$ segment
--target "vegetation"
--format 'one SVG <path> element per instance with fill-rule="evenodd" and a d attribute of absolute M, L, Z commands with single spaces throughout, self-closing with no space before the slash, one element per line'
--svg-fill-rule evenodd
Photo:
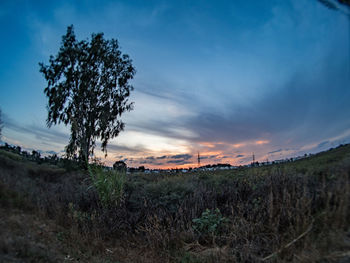
<path fill-rule="evenodd" d="M 68 171 L 55 165 L 41 164 L 26 160 L 16 153 L 2 150 L 0 156 L 1 203 L 8 208 L 3 216 L 6 222 L 10 220 L 9 214 L 25 211 L 40 215 L 41 220 L 50 220 L 55 223 L 56 242 L 51 245 L 60 253 L 45 255 L 30 246 L 26 251 L 19 251 L 22 259 L 45 262 L 49 261 L 58 262 L 69 255 L 73 260 L 87 262 L 342 262 L 349 260 L 350 242 L 348 237 L 350 233 L 350 144 L 297 161 L 263 167 L 241 168 L 234 170 L 169 174 L 135 174 L 127 175 L 104 170 L 100 167 L 92 166 L 89 172 L 84 170 Z M 18 257 L 5 238 L 1 248 L 7 257 Z M 56 247 L 57 240 L 68 246 Z M 23 200 L 31 204 L 25 205 Z"/>
<path fill-rule="evenodd" d="M 210 235 L 213 239 L 213 243 L 215 243 L 215 236 L 219 235 L 225 223 L 228 223 L 228 220 L 224 217 L 221 214 L 220 210 L 216 207 L 215 211 L 210 211 L 212 210 L 207 209 L 203 212 L 200 218 L 196 218 L 192 220 L 193 224 L 192 226 L 193 230 L 199 234 L 201 236 L 205 236 Z"/>
<path fill-rule="evenodd" d="M 107 153 L 106 148 L 109 140 L 117 136 L 123 130 L 125 125 L 120 119 L 121 115 L 126 111 L 132 110 L 133 104 L 129 102 L 128 98 L 133 88 L 128 82 L 135 76 L 135 70 L 128 55 L 120 53 L 117 39 L 105 40 L 102 33 L 92 34 L 90 41 L 85 40 L 77 41 L 74 33 L 73 26 L 68 26 L 66 35 L 62 37 L 61 48 L 56 56 L 50 56 L 49 65 L 40 64 L 40 71 L 44 76 L 47 82 L 45 93 L 48 98 L 48 114 L 47 123 L 48 127 L 61 123 L 71 126 L 71 134 L 69 143 L 66 148 L 67 157 L 74 157 L 77 152 L 80 160 L 87 165 L 89 156 L 93 154 L 96 140 L 100 138 L 102 142 L 102 150 Z"/>
<path fill-rule="evenodd" d="M 339 6 L 346 6 L 344 7 L 350 8 L 350 0 L 317 0 L 328 8 L 334 10 L 340 10 Z M 350 16 L 350 14 L 346 13 L 345 14 Z M 337 3 L 339 4 L 336 4 Z"/>
<path fill-rule="evenodd" d="M 121 171 L 109 170 L 105 171 L 102 166 L 96 165 L 90 165 L 89 168 L 89 172 L 92 183 L 91 187 L 95 188 L 98 194 L 100 200 L 103 206 L 107 207 L 112 206 L 118 206 L 121 202 L 123 198 L 124 194 L 124 189 L 126 178 L 126 171 Z"/>

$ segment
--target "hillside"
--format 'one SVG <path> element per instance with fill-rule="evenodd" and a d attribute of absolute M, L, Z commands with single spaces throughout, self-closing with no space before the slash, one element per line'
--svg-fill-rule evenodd
<path fill-rule="evenodd" d="M 91 166 L 90 173 L 47 164 L 38 164 L 14 153 L 0 150 L 0 191 L 1 247 L 0 262 L 60 262 L 64 261 L 81 262 L 348 262 L 350 258 L 350 145 L 345 145 L 298 161 L 268 166 L 222 171 L 205 171 L 182 174 L 133 174 L 128 176 L 121 172 L 105 171 L 97 166 Z"/>

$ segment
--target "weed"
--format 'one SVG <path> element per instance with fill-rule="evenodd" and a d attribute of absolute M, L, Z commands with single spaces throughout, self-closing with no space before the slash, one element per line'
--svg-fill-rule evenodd
<path fill-rule="evenodd" d="M 214 211 L 207 209 L 203 212 L 200 218 L 196 218 L 192 220 L 193 224 L 193 228 L 195 232 L 196 232 L 201 236 L 208 236 L 212 237 L 213 243 L 215 242 L 215 237 L 220 234 L 224 226 L 228 221 L 228 219 L 222 216 L 221 212 L 217 207 Z"/>
<path fill-rule="evenodd" d="M 106 171 L 100 166 L 93 165 L 88 168 L 91 180 L 92 180 L 92 184 L 90 188 L 93 187 L 95 188 L 98 194 L 100 200 L 103 206 L 107 207 L 113 205 L 117 205 L 121 203 L 123 199 L 124 195 L 124 190 L 126 179 L 126 175 L 125 171 L 121 171 L 111 170 Z"/>

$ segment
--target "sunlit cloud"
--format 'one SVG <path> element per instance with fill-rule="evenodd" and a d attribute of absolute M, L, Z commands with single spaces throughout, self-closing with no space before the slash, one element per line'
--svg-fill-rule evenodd
<path fill-rule="evenodd" d="M 217 145 L 215 143 L 207 142 L 200 142 L 199 145 L 204 146 L 209 148 L 213 148 Z"/>
<path fill-rule="evenodd" d="M 146 150 L 151 151 L 157 153 L 184 153 L 188 152 L 189 143 L 185 140 L 177 139 L 169 137 L 150 134 L 144 132 L 132 131 L 126 131 L 117 138 L 110 143 L 122 146 L 126 146 L 130 148 L 136 147 L 140 147 L 140 146 Z"/>
<path fill-rule="evenodd" d="M 257 145 L 262 145 L 267 144 L 271 141 L 267 140 L 259 140 L 255 142 Z"/>
<path fill-rule="evenodd" d="M 237 144 L 233 144 L 231 145 L 235 148 L 240 148 L 246 145 L 247 144 L 241 143 L 235 143 Z"/>

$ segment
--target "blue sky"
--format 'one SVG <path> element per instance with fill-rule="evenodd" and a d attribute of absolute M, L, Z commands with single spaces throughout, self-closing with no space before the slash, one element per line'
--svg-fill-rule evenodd
<path fill-rule="evenodd" d="M 232 164 L 242 164 L 250 162 L 253 151 L 258 160 L 277 159 L 323 150 L 350 141 L 350 64 L 349 21 L 343 14 L 325 8 L 315 0 L 278 1 L 77 1 L 10 1 L 0 1 L 1 38 L 0 43 L 0 105 L 5 123 L 2 140 L 29 149 L 62 152 L 69 139 L 69 131 L 65 126 L 46 127 L 46 100 L 43 91 L 46 86 L 44 79 L 39 72 L 38 62 L 48 63 L 49 55 L 56 54 L 67 26 L 73 24 L 78 39 L 86 39 L 93 33 L 104 32 L 106 38 L 117 38 L 123 52 L 129 54 L 137 71 L 133 84 L 135 89 L 130 97 L 135 103 L 135 110 L 122 116 L 126 124 L 126 130 L 110 143 L 107 164 L 123 158 L 131 166 L 145 165 L 152 168 L 160 167 L 190 166 L 196 162 L 196 152 L 201 152 L 203 163 L 228 162 Z"/>

